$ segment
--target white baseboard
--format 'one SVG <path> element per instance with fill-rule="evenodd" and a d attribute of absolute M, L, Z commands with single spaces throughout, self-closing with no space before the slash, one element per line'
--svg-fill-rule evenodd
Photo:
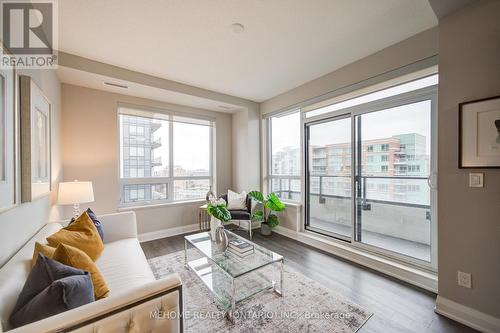
<path fill-rule="evenodd" d="M 144 233 L 138 234 L 138 238 L 140 242 L 144 242 L 163 238 L 196 231 L 199 230 L 199 224 L 191 224 L 189 225 L 181 226 L 155 231 Z"/>
<path fill-rule="evenodd" d="M 500 332 L 500 318 L 498 318 L 463 305 L 438 295 L 436 302 L 435 312 L 482 332 L 492 333 L 496 332 Z"/>
<path fill-rule="evenodd" d="M 355 249 L 351 247 L 327 238 L 325 236 L 314 234 L 310 232 L 299 232 L 279 226 L 273 230 L 278 233 L 301 242 L 322 250 L 383 273 L 424 289 L 432 292 L 437 293 L 437 274 L 407 266 L 397 262 Z"/>

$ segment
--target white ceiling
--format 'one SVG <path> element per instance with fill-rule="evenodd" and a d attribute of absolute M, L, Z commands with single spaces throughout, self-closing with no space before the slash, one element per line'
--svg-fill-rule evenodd
<path fill-rule="evenodd" d="M 180 93 L 127 81 L 87 72 L 67 67 L 60 66 L 57 70 L 58 77 L 62 82 L 84 87 L 137 97 L 197 108 L 227 113 L 233 113 L 241 110 L 243 107 L 230 104 Z M 127 87 L 126 89 L 107 85 L 103 83 L 105 82 L 122 85 Z"/>
<path fill-rule="evenodd" d="M 59 47 L 62 51 L 148 74 L 260 102 L 332 71 L 436 25 L 437 20 L 427 0 L 209 0 L 65 0 L 59 2 Z M 245 32 L 237 34 L 231 28 L 231 23 L 239 22 L 245 26 Z"/>

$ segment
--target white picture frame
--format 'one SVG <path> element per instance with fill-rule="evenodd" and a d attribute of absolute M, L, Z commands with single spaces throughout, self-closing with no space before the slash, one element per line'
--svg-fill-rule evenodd
<path fill-rule="evenodd" d="M 15 96 L 16 92 L 16 73 L 14 68 L 0 68 L 0 212 L 10 209 L 16 205 L 16 132 L 16 100 Z M 3 45 L 0 42 L 0 52 L 6 55 L 7 53 Z"/>
<path fill-rule="evenodd" d="M 51 188 L 51 105 L 49 101 L 38 86 L 33 82 L 29 76 L 19 76 L 20 88 L 21 130 L 21 202 L 30 202 L 36 199 L 50 194 Z"/>
<path fill-rule="evenodd" d="M 462 103 L 459 106 L 460 117 L 459 134 L 459 168 L 500 168 L 500 96 Z"/>

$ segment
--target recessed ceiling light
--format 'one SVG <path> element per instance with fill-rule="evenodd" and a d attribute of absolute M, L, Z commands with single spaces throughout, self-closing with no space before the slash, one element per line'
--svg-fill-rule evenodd
<path fill-rule="evenodd" d="M 104 81 L 103 84 L 109 86 L 115 87 L 123 89 L 128 89 L 128 86 L 121 84 L 109 82 Z"/>
<path fill-rule="evenodd" d="M 243 25 L 240 23 L 233 23 L 231 26 L 233 32 L 236 33 L 242 33 L 245 29 L 244 25 Z"/>

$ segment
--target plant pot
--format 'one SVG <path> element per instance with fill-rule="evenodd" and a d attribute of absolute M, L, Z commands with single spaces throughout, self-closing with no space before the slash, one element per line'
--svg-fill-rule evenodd
<path fill-rule="evenodd" d="M 272 234 L 272 230 L 267 223 L 261 223 L 261 231 L 260 231 L 262 235 L 266 236 L 270 236 Z"/>

